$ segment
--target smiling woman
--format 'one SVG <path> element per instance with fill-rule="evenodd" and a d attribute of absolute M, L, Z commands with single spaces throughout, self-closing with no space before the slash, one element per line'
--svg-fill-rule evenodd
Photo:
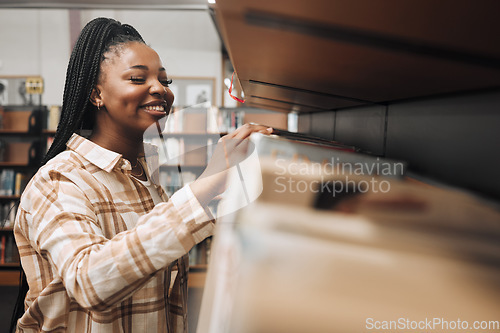
<path fill-rule="evenodd" d="M 96 86 L 92 89 L 90 101 L 99 108 L 95 115 L 96 119 L 90 140 L 102 147 L 115 151 L 123 152 L 124 157 L 130 161 L 136 161 L 142 147 L 143 135 L 147 128 L 167 115 L 173 103 L 174 96 L 168 85 L 172 82 L 168 78 L 165 70 L 157 53 L 148 46 L 141 42 L 129 42 L 126 47 L 114 47 L 104 55 L 104 59 Z"/>
<path fill-rule="evenodd" d="M 17 332 L 52 332 L 57 331 L 78 332 L 187 332 L 187 286 L 188 252 L 193 246 L 212 234 L 214 222 L 205 205 L 223 191 L 228 162 L 244 145 L 240 144 L 254 132 L 270 133 L 270 129 L 255 125 L 247 125 L 222 138 L 210 162 L 200 178 L 168 197 L 151 172 L 157 167 L 145 164 L 145 156 L 155 156 L 157 149 L 143 143 L 144 131 L 167 115 L 174 100 L 166 70 L 156 52 L 148 46 L 133 27 L 108 18 L 97 18 L 86 24 L 77 41 L 68 64 L 61 117 L 53 143 L 40 168 L 27 186 L 22 196 L 15 222 L 14 231 L 25 276 L 17 314 L 12 320 Z M 90 136 L 84 137 L 81 130 L 90 131 Z"/>

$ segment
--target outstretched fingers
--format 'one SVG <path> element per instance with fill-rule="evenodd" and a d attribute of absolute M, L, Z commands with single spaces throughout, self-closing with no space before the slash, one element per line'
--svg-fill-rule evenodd
<path fill-rule="evenodd" d="M 256 133 L 271 134 L 273 130 L 271 127 L 267 126 L 249 123 L 247 123 L 234 131 L 225 136 L 224 138 L 236 139 L 240 139 L 242 140 L 248 138 L 252 133 Z"/>

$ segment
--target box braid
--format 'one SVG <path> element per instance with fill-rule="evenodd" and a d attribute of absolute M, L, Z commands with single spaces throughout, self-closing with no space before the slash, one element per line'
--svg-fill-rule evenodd
<path fill-rule="evenodd" d="M 136 29 L 131 26 L 109 18 L 96 18 L 88 23 L 82 30 L 73 49 L 67 69 L 61 116 L 53 142 L 41 164 L 42 166 L 59 153 L 65 150 L 67 142 L 72 134 L 82 129 L 93 129 L 96 108 L 90 101 L 91 93 L 98 81 L 101 63 L 106 59 L 105 54 L 130 42 L 137 42 L 146 43 Z M 24 301 L 29 287 L 23 270 L 21 268 L 20 285 L 18 296 L 12 316 L 9 332 L 14 332 L 18 320 L 24 313 Z"/>
<path fill-rule="evenodd" d="M 96 108 L 90 101 L 91 93 L 98 81 L 101 63 L 106 59 L 105 54 L 115 48 L 132 41 L 145 43 L 140 34 L 132 26 L 107 18 L 96 18 L 88 23 L 81 32 L 72 52 L 67 69 L 61 116 L 53 142 L 42 162 L 42 165 L 66 148 L 66 144 L 72 134 L 81 129 L 93 129 Z"/>

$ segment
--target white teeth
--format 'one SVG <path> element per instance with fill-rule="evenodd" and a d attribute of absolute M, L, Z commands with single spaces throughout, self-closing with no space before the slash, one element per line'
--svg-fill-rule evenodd
<path fill-rule="evenodd" d="M 145 109 L 151 111 L 158 111 L 163 112 L 165 111 L 164 106 L 160 106 L 162 105 L 158 106 L 146 106 Z"/>

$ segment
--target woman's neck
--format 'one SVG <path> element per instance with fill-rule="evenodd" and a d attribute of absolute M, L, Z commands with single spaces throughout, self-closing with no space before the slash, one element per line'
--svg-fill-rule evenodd
<path fill-rule="evenodd" d="M 127 136 L 109 132 L 94 130 L 92 134 L 88 139 L 106 149 L 116 152 L 120 154 L 132 163 L 132 165 L 136 164 L 138 156 L 144 152 L 143 140 L 143 136 Z"/>

